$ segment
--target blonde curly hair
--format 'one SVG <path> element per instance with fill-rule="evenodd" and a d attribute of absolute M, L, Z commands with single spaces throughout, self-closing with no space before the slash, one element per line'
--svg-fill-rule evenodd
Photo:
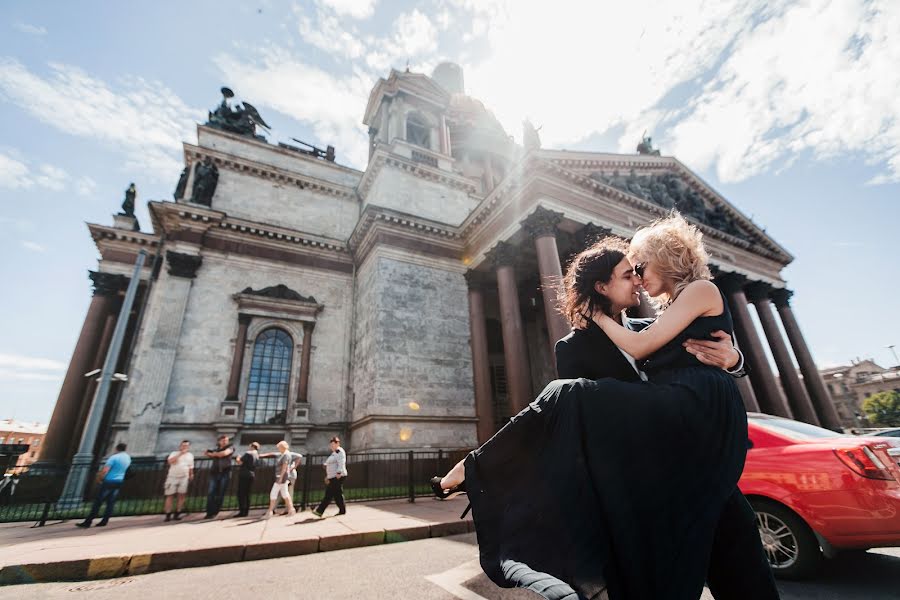
<path fill-rule="evenodd" d="M 689 223 L 677 212 L 673 211 L 668 217 L 654 221 L 647 227 L 639 229 L 631 240 L 628 257 L 633 264 L 652 262 L 654 269 L 662 276 L 675 282 L 673 297 L 662 296 L 655 299 L 657 304 L 665 305 L 673 300 L 690 283 L 697 280 L 710 280 L 712 276 L 708 265 L 709 257 L 702 240 L 703 234 L 697 227 Z"/>

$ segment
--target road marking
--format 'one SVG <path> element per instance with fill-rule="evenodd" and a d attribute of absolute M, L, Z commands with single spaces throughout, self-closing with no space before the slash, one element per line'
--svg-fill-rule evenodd
<path fill-rule="evenodd" d="M 460 565 L 450 570 L 434 575 L 427 576 L 424 578 L 451 594 L 459 600 L 488 600 L 488 599 L 462 586 L 462 583 L 471 579 L 483 573 L 479 562 L 477 559 Z"/>

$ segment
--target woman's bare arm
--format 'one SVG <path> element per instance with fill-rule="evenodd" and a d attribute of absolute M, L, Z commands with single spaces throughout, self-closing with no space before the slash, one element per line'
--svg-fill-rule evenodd
<path fill-rule="evenodd" d="M 723 310 L 721 294 L 716 286 L 710 281 L 700 280 L 688 285 L 668 309 L 663 312 L 653 325 L 639 332 L 633 332 L 625 328 L 606 315 L 595 316 L 595 321 L 618 347 L 636 359 L 644 359 L 673 339 L 699 316 L 714 316 L 720 314 Z"/>

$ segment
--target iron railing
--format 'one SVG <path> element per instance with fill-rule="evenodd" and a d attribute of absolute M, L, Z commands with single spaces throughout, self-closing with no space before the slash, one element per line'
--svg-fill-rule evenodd
<path fill-rule="evenodd" d="M 406 498 L 413 503 L 416 497 L 431 495 L 429 479 L 436 474 L 443 474 L 466 455 L 467 450 L 435 450 L 367 453 L 347 453 L 348 477 L 344 486 L 345 500 L 352 502 Z M 42 525 L 48 521 L 86 518 L 99 485 L 93 476 L 84 496 L 62 497 L 63 487 L 71 465 L 36 464 L 25 468 L 7 472 L 0 488 L 0 522 L 35 521 Z M 161 514 L 163 510 L 163 487 L 168 467 L 164 459 L 133 460 L 134 476 L 124 482 L 115 505 L 113 516 Z M 324 496 L 325 485 L 323 464 L 329 455 L 310 455 L 304 457 L 297 481 L 292 490 L 295 504 L 300 510 L 315 504 Z M 195 460 L 194 477 L 189 484 L 185 506 L 185 512 L 205 512 L 211 459 L 199 458 Z M 268 506 L 269 492 L 275 477 L 275 458 L 260 460 L 251 494 L 251 506 L 256 508 Z M 237 470 L 235 466 L 222 507 L 222 511 L 237 510 Z"/>

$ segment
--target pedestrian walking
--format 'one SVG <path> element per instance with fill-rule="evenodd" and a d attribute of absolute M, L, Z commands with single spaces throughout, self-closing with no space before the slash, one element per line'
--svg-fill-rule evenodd
<path fill-rule="evenodd" d="M 214 518 L 220 510 L 230 481 L 232 457 L 234 453 L 234 448 L 227 435 L 219 435 L 217 442 L 217 447 L 206 451 L 205 455 L 213 460 L 210 469 L 208 494 L 205 519 Z"/>
<path fill-rule="evenodd" d="M 331 454 L 323 465 L 326 471 L 325 482 L 326 486 L 325 495 L 318 507 L 311 512 L 321 518 L 332 500 L 336 503 L 338 510 L 338 515 L 346 514 L 346 510 L 343 492 L 343 483 L 348 474 L 346 467 L 346 454 L 340 443 L 340 438 L 335 436 L 330 441 Z"/>
<path fill-rule="evenodd" d="M 107 459 L 104 465 L 98 473 L 97 480 L 100 486 L 87 519 L 75 525 L 82 528 L 89 528 L 93 520 L 98 516 L 101 504 L 106 503 L 106 508 L 102 519 L 96 526 L 106 526 L 112 514 L 114 506 L 127 471 L 131 464 L 131 458 L 126 452 L 126 443 L 117 443 L 116 452 Z"/>
<path fill-rule="evenodd" d="M 281 496 L 285 501 L 288 517 L 296 513 L 292 500 L 292 485 L 297 479 L 297 468 L 302 460 L 302 455 L 290 451 L 287 441 L 282 441 L 277 444 L 279 453 L 276 463 L 276 478 L 271 490 L 269 508 L 264 518 L 269 518 L 273 515 L 278 502 L 278 497 Z"/>
<path fill-rule="evenodd" d="M 260 456 L 258 451 L 260 446 L 259 442 L 252 442 L 245 453 L 236 459 L 239 466 L 238 477 L 238 493 L 237 491 L 239 511 L 237 517 L 243 517 L 248 516 L 250 505 L 250 496 L 255 476 L 255 470 L 260 460 Z"/>
<path fill-rule="evenodd" d="M 164 492 L 165 498 L 164 505 L 165 521 L 167 522 L 173 519 L 177 521 L 181 520 L 189 484 L 194 474 L 194 457 L 190 450 L 190 443 L 187 439 L 180 443 L 179 450 L 171 452 L 167 459 L 168 471 L 164 486 Z M 176 511 L 172 512 L 173 499 L 177 496 Z"/>

